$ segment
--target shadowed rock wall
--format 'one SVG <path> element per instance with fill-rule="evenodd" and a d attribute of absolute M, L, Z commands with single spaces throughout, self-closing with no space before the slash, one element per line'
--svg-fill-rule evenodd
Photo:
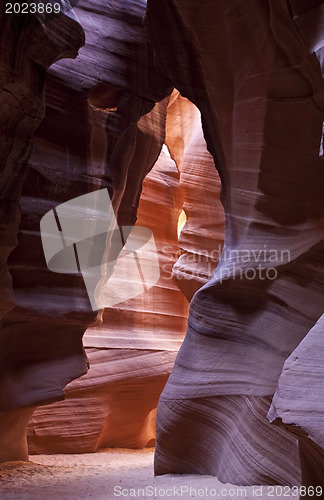
<path fill-rule="evenodd" d="M 323 312 L 323 184 L 322 161 L 318 158 L 323 118 L 323 82 L 317 58 L 310 54 L 290 16 L 285 2 L 278 0 L 267 2 L 220 1 L 199 5 L 195 1 L 169 0 L 163 3 L 152 0 L 148 3 L 148 24 L 161 67 L 181 93 L 195 103 L 201 111 L 205 137 L 222 181 L 221 199 L 225 209 L 226 233 L 222 257 L 213 278 L 195 294 L 191 302 L 186 337 L 177 357 L 174 368 L 159 401 L 157 423 L 156 473 L 195 473 L 216 474 L 221 481 L 239 484 L 299 484 L 299 464 L 295 439 L 285 431 L 269 424 L 267 414 L 285 360 L 301 341 Z"/>
<path fill-rule="evenodd" d="M 16 242 L 19 217 L 18 206 L 35 128 L 41 119 L 44 69 L 61 57 L 74 56 L 83 39 L 83 32 L 73 17 L 63 16 L 57 48 L 55 30 L 43 29 L 41 22 L 16 30 L 5 17 L 3 33 L 16 49 L 14 54 L 3 49 L 1 57 L 5 75 L 0 96 L 3 101 L 3 249 L 1 350 L 2 362 L 1 402 L 3 427 L 10 453 L 1 458 L 26 458 L 25 428 L 35 406 L 63 398 L 66 383 L 86 372 L 87 359 L 80 339 L 89 325 L 85 342 L 94 371 L 69 386 L 67 402 L 40 409 L 30 425 L 30 442 L 33 450 L 91 451 L 104 446 L 143 446 L 153 444 L 156 400 L 169 373 L 184 326 L 187 304 L 166 273 L 152 290 L 118 308 L 111 308 L 97 315 L 91 308 L 81 275 L 69 276 L 52 273 L 46 267 L 39 235 L 39 219 L 52 208 L 77 196 L 107 187 L 120 225 L 134 225 L 143 180 L 154 164 L 165 141 L 174 162 L 162 154 L 146 184 L 140 221 L 156 229 L 162 268 L 172 265 L 175 281 L 191 304 L 186 336 L 158 406 L 155 472 L 216 474 L 221 481 L 242 484 L 297 484 L 301 481 L 296 442 L 298 436 L 303 484 L 321 484 L 323 473 L 321 390 L 313 371 L 321 340 L 323 306 L 323 162 L 319 156 L 324 108 L 324 87 L 318 60 L 308 52 L 314 50 L 322 64 L 321 4 L 292 1 L 290 10 L 285 1 L 219 0 L 198 5 L 194 0 L 149 0 L 146 18 L 151 41 L 142 26 L 145 2 L 79 2 L 76 12 L 88 40 L 76 61 L 59 62 L 50 70 L 47 85 L 45 118 L 35 137 L 33 154 L 21 198 L 22 217 L 17 247 L 9 257 L 12 287 L 5 263 Z M 200 109 L 208 151 L 204 147 L 197 110 L 186 99 L 172 97 L 166 124 L 168 98 L 173 86 Z M 313 390 L 314 398 L 304 395 L 301 404 L 292 403 L 295 378 Z M 220 263 L 210 280 L 224 233 L 223 208 L 225 212 L 226 236 Z M 179 240 L 181 254 L 178 262 L 176 228 L 181 209 L 184 223 Z M 47 422 L 54 407 L 59 421 L 52 430 Z M 212 171 L 212 156 L 220 177 Z"/>
<path fill-rule="evenodd" d="M 168 155 L 162 152 L 154 167 L 145 180 L 138 212 L 137 225 L 152 229 L 157 247 L 160 271 L 160 278 L 154 286 L 140 295 L 104 310 L 101 321 L 86 331 L 83 341 L 90 363 L 90 369 L 87 375 L 69 384 L 65 401 L 38 408 L 32 417 L 29 428 L 29 453 L 78 452 L 88 452 L 110 446 L 137 448 L 155 444 L 155 416 L 158 399 L 172 368 L 176 354 L 181 344 L 185 331 L 189 304 L 173 281 L 171 271 L 178 252 L 177 224 L 183 201 L 177 167 Z"/>
<path fill-rule="evenodd" d="M 6 411 L 29 407 L 26 414 L 28 420 L 34 406 L 64 398 L 64 386 L 87 371 L 87 359 L 82 344 L 83 333 L 96 318 L 97 312 L 92 310 L 81 275 L 67 275 L 50 272 L 47 268 L 41 243 L 39 226 L 42 216 L 54 207 L 75 197 L 103 188 L 108 189 L 118 221 L 122 226 L 135 224 L 142 180 L 155 163 L 163 143 L 167 100 L 172 88 L 166 78 L 162 81 L 152 62 L 152 53 L 142 25 L 145 2 L 123 4 L 111 2 L 105 7 L 80 1 L 76 10 L 80 24 L 73 20 L 73 11 L 68 12 L 70 17 L 59 16 L 46 24 L 46 31 L 36 23 L 31 32 L 19 26 L 14 32 L 8 16 L 2 15 L 4 25 L 3 42 L 11 41 L 10 52 L 3 52 L 4 63 L 9 67 L 4 74 L 9 82 L 4 81 L 2 96 L 5 101 L 3 122 L 8 134 L 3 157 L 9 159 L 5 168 L 3 199 L 4 219 L 4 261 L 15 245 L 19 218 L 18 202 L 19 196 L 22 214 L 17 246 L 10 256 L 10 270 L 15 297 L 15 303 L 7 291 L 11 279 L 3 266 L 2 282 L 7 288 L 3 307 L 7 313 L 2 320 L 0 341 L 2 358 L 1 409 Z M 87 43 L 75 61 L 57 63 L 47 77 L 45 118 L 37 131 L 26 180 L 27 163 L 31 150 L 33 133 L 43 115 L 42 92 L 45 74 L 40 65 L 43 56 L 47 66 L 61 57 L 76 56 L 78 47 L 85 41 L 81 24 L 86 33 Z M 4 414 L 4 425 L 12 424 L 9 412 Z M 22 458 L 14 452 L 9 450 L 9 458 Z M 58 50 L 52 50 L 57 34 Z M 112 34 L 107 45 L 106 30 Z M 44 49 L 49 36 L 49 53 Z"/>
<path fill-rule="evenodd" d="M 277 425 L 284 425 L 286 429 L 298 436 L 298 446 L 302 472 L 302 484 L 306 486 L 307 498 L 311 498 L 314 492 L 318 494 L 320 487 L 324 488 L 324 452 L 323 429 L 324 420 L 323 409 L 324 388 L 322 383 L 323 363 L 324 356 L 322 339 L 323 331 L 323 314 L 286 361 L 283 367 L 268 416 L 269 420 Z M 291 1 L 295 15 L 294 19 L 310 51 L 315 53 L 320 64 L 323 75 L 324 73 L 323 57 L 324 39 L 323 25 L 324 13 L 324 7 L 323 2 L 316 1 L 308 3 L 296 1 Z M 323 163 L 323 134 L 320 149 L 321 160 Z"/>
<path fill-rule="evenodd" d="M 84 32 L 71 12 L 67 15 L 63 14 L 45 23 L 46 19 L 38 18 L 30 15 L 22 16 L 5 14 L 5 3 L 0 5 L 0 93 L 1 147 L 0 151 L 1 169 L 1 184 L 0 207 L 1 229 L 0 302 L 1 318 L 13 308 L 15 300 L 11 278 L 7 266 L 8 256 L 17 243 L 17 235 L 20 218 L 19 200 L 27 171 L 27 166 L 32 148 L 33 135 L 44 114 L 44 104 L 43 99 L 45 71 L 51 64 L 63 57 L 76 57 L 78 50 L 84 43 Z M 34 404 L 36 399 L 24 398 L 30 384 L 35 384 L 35 380 L 25 365 L 33 362 L 26 359 L 19 334 L 11 331 L 9 336 L 2 330 L 0 336 L 0 421 L 2 438 L 0 460 L 14 458 L 23 459 L 27 458 L 26 437 L 26 425 L 34 408 L 19 408 Z"/>

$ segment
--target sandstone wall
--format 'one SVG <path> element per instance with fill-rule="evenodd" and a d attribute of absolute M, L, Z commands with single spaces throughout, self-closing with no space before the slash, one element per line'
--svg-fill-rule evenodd
<path fill-rule="evenodd" d="M 84 43 L 84 32 L 71 12 L 50 20 L 44 17 L 5 15 L 5 3 L 0 5 L 0 93 L 1 147 L 0 151 L 1 167 L 1 184 L 0 207 L 1 226 L 0 301 L 1 317 L 9 314 L 16 302 L 11 276 L 8 271 L 7 262 L 9 254 L 16 245 L 20 214 L 19 202 L 23 185 L 27 172 L 27 165 L 31 152 L 34 133 L 44 115 L 44 104 L 43 99 L 45 70 L 56 61 L 63 57 L 76 57 L 78 50 Z M 31 361 L 24 353 L 25 332 L 2 330 L 0 336 L 0 421 L 2 440 L 0 460 L 14 458 L 23 459 L 27 457 L 26 438 L 26 425 L 33 409 L 27 407 L 36 403 L 35 398 L 29 398 L 28 392 L 35 383 L 34 371 L 30 366 Z M 73 376 L 77 376 L 85 370 L 85 363 L 81 361 L 78 368 L 74 368 Z"/>
<path fill-rule="evenodd" d="M 194 296 L 191 302 L 186 336 L 159 402 L 157 417 L 157 441 L 155 468 L 157 475 L 170 472 L 216 474 L 221 481 L 242 484 L 270 483 L 297 484 L 299 480 L 299 465 L 294 437 L 280 428 L 269 424 L 267 414 L 284 362 L 323 313 L 323 186 L 322 163 L 319 153 L 323 116 L 323 80 L 315 55 L 310 55 L 287 9 L 286 3 L 279 0 L 259 3 L 242 1 L 216 2 L 200 5 L 193 1 L 171 0 L 163 3 L 151 0 L 148 4 L 148 22 L 160 65 L 179 91 L 197 105 L 201 112 L 207 146 L 213 157 L 222 182 L 221 199 L 225 209 L 226 231 L 223 255 L 215 274 Z M 174 36 L 167 37 L 166 25 Z"/>

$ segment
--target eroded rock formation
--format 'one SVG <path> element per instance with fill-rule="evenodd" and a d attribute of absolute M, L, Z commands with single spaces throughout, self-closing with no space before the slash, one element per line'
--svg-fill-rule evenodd
<path fill-rule="evenodd" d="M 270 421 L 280 420 L 289 430 L 297 435 L 299 439 L 299 449 L 303 470 L 303 484 L 309 485 L 323 486 L 323 477 L 324 441 L 323 414 L 324 410 L 323 403 L 323 372 L 324 368 L 323 345 L 323 315 L 285 362 L 269 412 Z"/>
<path fill-rule="evenodd" d="M 178 254 L 177 224 L 183 201 L 177 167 L 163 151 L 152 171 L 145 179 L 138 214 L 137 225 L 152 229 L 157 247 L 160 267 L 160 278 L 156 285 L 137 297 L 105 309 L 102 322 L 87 330 L 83 342 L 91 367 L 87 375 L 71 383 L 66 389 L 66 401 L 38 408 L 32 417 L 29 428 L 29 453 L 78 452 L 91 452 L 103 447 L 123 447 L 138 448 L 153 444 L 155 440 L 155 418 L 158 399 L 172 368 L 176 354 L 181 344 L 185 331 L 189 304 L 172 279 L 172 267 Z M 121 286 L 112 279 L 113 286 Z"/>
<path fill-rule="evenodd" d="M 15 298 L 8 292 L 9 276 L 4 266 L 2 282 L 6 288 L 2 294 L 5 313 L 1 327 L 1 354 L 2 360 L 1 409 L 7 411 L 27 407 L 23 435 L 32 407 L 64 398 L 64 386 L 87 371 L 87 360 L 82 344 L 82 334 L 95 319 L 98 312 L 92 310 L 81 275 L 52 274 L 46 267 L 38 225 L 43 215 L 57 205 L 77 196 L 107 187 L 120 225 L 132 225 L 135 221 L 142 180 L 155 162 L 163 145 L 167 99 L 172 89 L 166 78 L 162 81 L 153 65 L 151 51 L 142 25 L 145 3 L 140 2 L 123 5 L 113 1 L 104 9 L 93 3 L 90 16 L 87 2 L 79 2 L 77 12 L 80 24 L 73 20 L 73 10 L 66 16 L 59 15 L 46 23 L 46 29 L 30 14 L 23 18 L 33 26 L 29 31 L 25 26 L 13 31 L 10 18 L 3 13 L 3 44 L 10 42 L 10 51 L 3 50 L 3 125 L 8 137 L 4 144 L 5 171 L 2 210 L 4 262 L 15 245 L 19 218 L 18 201 L 20 197 L 22 215 L 17 246 L 10 256 L 10 268 Z M 26 166 L 31 151 L 33 134 L 43 115 L 42 92 L 46 68 L 61 57 L 75 56 L 84 39 L 82 26 L 87 34 L 87 43 L 75 61 L 57 63 L 48 76 L 46 90 L 46 115 L 35 136 L 33 153 L 22 193 L 21 188 L 26 175 Z M 9 449 L 9 458 L 26 458 L 26 443 L 21 454 Z M 13 420 L 4 413 L 4 425 Z M 106 29 L 113 34 L 106 43 Z M 17 416 L 21 424 L 23 409 Z M 131 40 L 132 52 L 127 48 Z M 103 29 L 96 30 L 98 23 Z"/>
<path fill-rule="evenodd" d="M 75 57 L 80 47 L 84 42 L 84 32 L 72 13 L 59 15 L 59 19 L 52 19 L 45 24 L 45 19 L 28 16 L 5 15 L 5 3 L 0 5 L 0 15 L 1 37 L 0 49 L 1 151 L 1 197 L 0 206 L 1 228 L 1 250 L 0 305 L 2 318 L 14 306 L 15 300 L 13 292 L 11 278 L 8 272 L 7 263 L 8 256 L 16 244 L 20 214 L 19 201 L 24 180 L 26 176 L 28 160 L 31 153 L 33 135 L 44 114 L 43 94 L 45 70 L 53 63 L 63 57 Z M 23 340 L 26 336 L 26 331 L 22 337 L 16 332 L 0 332 L 0 355 L 1 363 L 0 386 L 0 421 L 2 438 L 0 460 L 14 458 L 27 459 L 26 434 L 26 425 L 34 408 L 24 408 L 36 403 L 35 399 L 25 398 L 25 392 L 37 382 L 27 367 L 33 362 L 24 352 Z"/>
<path fill-rule="evenodd" d="M 195 294 L 191 302 L 187 332 L 170 377 L 160 399 L 157 418 L 157 442 L 155 469 L 157 474 L 175 472 L 216 474 L 222 481 L 238 484 L 299 484 L 299 466 L 295 441 L 289 434 L 269 425 L 267 414 L 284 362 L 323 312 L 323 185 L 322 162 L 318 156 L 322 128 L 324 87 L 319 65 L 314 55 L 310 55 L 283 1 L 260 2 L 246 1 L 213 2 L 203 6 L 193 1 L 171 0 L 163 3 L 149 0 L 147 21 L 161 66 L 179 91 L 197 105 L 201 111 L 206 141 L 222 180 L 222 199 L 226 216 L 226 235 L 222 258 L 212 279 Z M 258 456 L 258 460 L 247 459 L 248 449 Z M 233 418 L 240 413 L 244 418 Z"/>
<path fill-rule="evenodd" d="M 161 280 L 140 296 L 100 313 L 84 340 L 93 370 L 69 387 L 67 401 L 39 409 L 30 425 L 30 444 L 33 451 L 93 451 L 104 446 L 144 446 L 153 443 L 155 412 L 158 395 L 169 374 L 184 327 L 187 303 L 170 279 L 170 267 L 180 289 L 191 302 L 187 333 L 158 406 L 155 473 L 214 473 L 221 481 L 239 484 L 319 484 L 324 470 L 321 401 L 322 391 L 312 370 L 321 343 L 323 304 L 323 235 L 324 191 L 323 160 L 319 157 L 324 107 L 324 84 L 317 58 L 322 62 L 322 37 L 318 19 L 324 18 L 321 2 L 273 0 L 219 0 L 202 4 L 192 0 L 149 0 L 145 20 L 150 38 L 142 25 L 145 1 L 103 3 L 81 0 L 76 9 L 80 25 L 71 13 L 60 17 L 59 37 L 54 30 L 55 18 L 44 28 L 42 19 L 16 28 L 6 17 L 3 31 L 15 49 L 15 57 L 5 49 L 1 52 L 3 119 L 3 254 L 1 307 L 4 313 L 0 341 L 2 365 L 1 406 L 8 453 L 0 458 L 26 458 L 25 426 L 36 405 L 64 399 L 64 385 L 87 370 L 87 360 L 81 341 L 84 332 L 95 319 L 81 275 L 52 274 L 46 267 L 39 232 L 39 221 L 46 212 L 69 199 L 104 188 L 108 190 L 120 226 L 134 225 L 143 181 L 154 165 L 165 141 L 174 162 L 162 153 L 145 184 L 138 222 L 155 231 L 161 260 Z M 74 56 L 83 39 L 82 25 L 88 42 L 74 61 L 57 62 L 48 73 L 45 118 L 36 134 L 28 174 L 22 191 L 35 128 L 42 118 L 43 71 L 61 57 Z M 200 110 L 208 152 L 203 141 L 198 110 L 185 99 L 172 95 L 166 123 L 168 99 L 173 85 Z M 9 259 L 12 284 L 4 263 L 16 243 L 19 197 L 22 213 L 18 244 Z M 312 390 L 296 405 L 295 378 Z M 177 263 L 177 225 L 182 212 L 184 224 L 179 239 L 182 254 Z M 225 211 L 226 237 L 219 265 L 209 281 L 220 252 L 224 230 L 222 202 Z M 56 412 L 60 420 L 54 429 L 47 422 Z M 302 479 L 296 444 L 298 437 Z"/>
<path fill-rule="evenodd" d="M 188 302 L 174 283 L 174 276 L 189 300 L 192 292 L 208 280 L 217 263 L 223 241 L 224 225 L 224 215 L 219 199 L 220 182 L 211 157 L 206 148 L 198 109 L 175 90 L 168 108 L 166 126 L 166 142 L 176 165 L 163 150 L 155 165 L 144 181 L 138 213 L 137 226 L 143 226 L 152 230 L 157 247 L 161 275 L 157 284 L 140 296 L 104 310 L 102 321 L 87 330 L 83 340 L 91 368 L 87 375 L 71 383 L 66 389 L 66 401 L 38 408 L 31 419 L 28 436 L 30 453 L 71 452 L 87 452 L 109 446 L 141 447 L 155 443 L 155 417 L 158 398 L 172 369 L 175 357 L 183 339 L 187 320 Z M 181 210 L 186 212 L 187 218 L 178 242 L 177 227 Z M 115 281 L 113 276 L 109 282 L 116 288 L 124 285 Z M 215 248 L 215 258 L 207 258 Z M 204 189 L 209 193 L 209 197 L 201 195 Z M 211 206 L 215 209 L 206 217 Z"/>
<path fill-rule="evenodd" d="M 324 474 L 323 407 L 322 403 L 324 394 L 321 382 L 323 369 L 323 348 L 322 344 L 323 322 L 323 314 L 318 321 L 285 362 L 268 415 L 269 420 L 277 425 L 284 425 L 286 429 L 298 436 L 298 446 L 302 472 L 302 484 L 306 486 L 307 499 L 315 494 L 319 495 L 320 488 L 324 488 Z M 294 19 L 310 51 L 315 53 L 321 65 L 322 74 L 324 74 L 323 56 L 324 38 L 323 28 L 324 6 L 322 2 L 316 1 L 308 3 L 295 0 L 291 2 L 294 14 Z M 323 135 L 320 147 L 320 156 L 323 161 Z"/>
<path fill-rule="evenodd" d="M 179 238 L 180 255 L 173 268 L 173 274 L 180 289 L 189 301 L 197 290 L 210 279 L 218 264 L 220 257 L 224 240 L 225 228 L 224 210 L 220 200 L 220 180 L 214 165 L 213 159 L 207 149 L 201 125 L 201 117 L 198 109 L 188 100 L 174 92 L 168 108 L 166 127 L 166 144 L 180 171 L 180 183 L 183 195 L 183 213 L 184 217 Z"/>

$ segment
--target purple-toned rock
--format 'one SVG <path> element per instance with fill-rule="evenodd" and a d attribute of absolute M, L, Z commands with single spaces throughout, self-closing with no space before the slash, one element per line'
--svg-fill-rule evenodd
<path fill-rule="evenodd" d="M 142 181 L 155 162 L 163 145 L 167 99 L 173 87 L 153 68 L 153 54 L 142 24 L 145 2 L 121 4 L 115 1 L 104 7 L 95 2 L 79 2 L 76 9 L 77 23 L 72 10 L 49 21 L 43 26 L 32 15 L 24 18 L 32 24 L 30 30 L 24 25 L 13 28 L 8 16 L 2 15 L 3 65 L 2 101 L 3 127 L 6 135 L 1 156 L 4 162 L 2 213 L 3 264 L 16 244 L 19 219 L 19 198 L 21 209 L 21 220 L 17 245 L 8 259 L 13 288 L 6 267 L 2 267 L 2 283 L 5 288 L 2 301 L 5 314 L 2 320 L 0 341 L 2 378 L 0 388 L 1 409 L 6 412 L 47 403 L 64 398 L 64 386 L 87 371 L 87 358 L 82 345 L 82 334 L 96 318 L 98 312 L 93 310 L 81 275 L 53 273 L 47 268 L 40 235 L 40 221 L 45 214 L 57 206 L 74 198 L 104 188 L 108 189 L 119 224 L 130 225 L 135 223 Z M 48 73 L 45 98 L 46 113 L 32 143 L 33 134 L 43 115 L 43 100 L 44 68 L 63 57 L 75 57 L 79 48 L 84 42 L 84 31 L 86 35 L 86 44 L 74 61 L 56 63 Z M 26 454 L 13 454 L 8 458 L 20 458 Z M 27 164 L 33 146 L 27 176 Z"/>
<path fill-rule="evenodd" d="M 319 151 L 323 120 L 324 88 L 320 67 L 315 56 L 309 53 L 287 9 L 286 2 L 280 0 L 261 2 L 235 0 L 198 5 L 194 0 L 148 0 L 148 24 L 160 65 L 182 95 L 194 102 L 201 111 L 204 134 L 222 182 L 221 199 L 225 210 L 226 232 L 222 257 L 212 279 L 196 292 L 191 302 L 186 336 L 159 402 L 157 420 L 156 474 L 175 473 L 216 474 L 221 481 L 236 484 L 298 484 L 300 477 L 295 436 L 275 427 L 268 427 L 267 414 L 284 362 L 323 313 L 323 250 L 324 179 Z"/>

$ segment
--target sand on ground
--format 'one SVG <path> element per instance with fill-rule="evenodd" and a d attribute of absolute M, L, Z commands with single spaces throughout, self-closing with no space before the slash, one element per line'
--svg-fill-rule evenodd
<path fill-rule="evenodd" d="M 30 462 L 7 462 L 0 465 L 0 500 L 80 500 L 84 499 L 101 500 L 127 499 L 136 498 L 142 500 L 188 499 L 197 498 L 201 500 L 210 500 L 214 498 L 229 500 L 256 500 L 257 498 L 277 500 L 285 498 L 298 498 L 295 492 L 285 487 L 265 486 L 261 487 L 255 486 L 246 487 L 223 484 L 213 476 L 179 475 L 167 475 L 154 477 L 153 470 L 154 448 L 141 450 L 109 449 L 97 453 L 83 454 L 41 455 L 30 456 Z"/>

